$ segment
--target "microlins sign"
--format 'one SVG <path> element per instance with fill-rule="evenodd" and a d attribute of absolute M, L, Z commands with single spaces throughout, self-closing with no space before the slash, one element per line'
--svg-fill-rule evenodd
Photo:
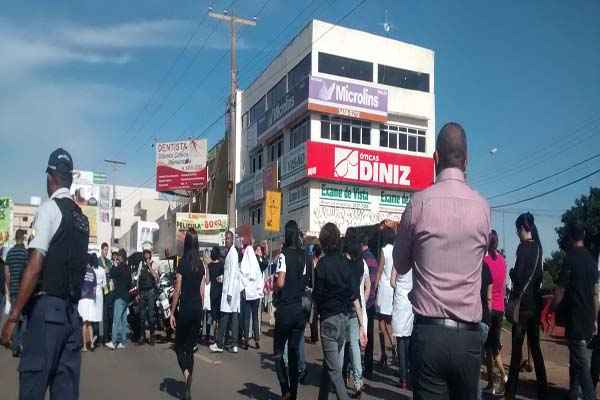
<path fill-rule="evenodd" d="M 345 182 L 385 188 L 419 190 L 429 187 L 433 183 L 434 171 L 434 163 L 432 158 L 355 148 L 311 141 L 306 143 L 307 149 L 307 160 L 306 167 L 308 176 L 315 179 L 339 182 Z"/>
<path fill-rule="evenodd" d="M 320 112 L 339 115 L 360 119 L 378 122 L 387 122 L 388 100 L 388 94 L 387 90 L 359 84 L 311 76 L 309 87 L 309 98 L 308 109 L 312 111 Z"/>

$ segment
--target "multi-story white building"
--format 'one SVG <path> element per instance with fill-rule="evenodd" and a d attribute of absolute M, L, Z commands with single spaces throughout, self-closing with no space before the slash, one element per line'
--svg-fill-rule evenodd
<path fill-rule="evenodd" d="M 237 224 L 252 224 L 256 239 L 268 237 L 264 231 L 264 193 L 268 190 L 281 190 L 283 196 L 282 224 L 293 218 L 309 236 L 317 236 L 320 229 L 327 222 L 336 222 L 343 234 L 347 227 L 377 223 L 385 219 L 399 220 L 412 193 L 433 183 L 435 138 L 434 51 L 384 37 L 315 20 L 304 28 L 251 85 L 238 95 L 238 161 L 239 181 L 236 192 Z"/>

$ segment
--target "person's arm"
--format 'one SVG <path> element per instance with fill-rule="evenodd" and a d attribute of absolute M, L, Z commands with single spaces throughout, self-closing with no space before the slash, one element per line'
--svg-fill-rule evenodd
<path fill-rule="evenodd" d="M 365 262 L 364 281 L 364 300 L 365 302 L 369 299 L 371 290 L 371 285 L 368 267 Z"/>
<path fill-rule="evenodd" d="M 325 268 L 321 265 L 322 261 L 321 259 L 317 264 L 315 271 L 315 279 L 313 291 L 313 300 L 315 305 L 318 311 L 319 306 L 323 299 L 326 285 L 325 284 Z"/>
<path fill-rule="evenodd" d="M 178 304 L 181 292 L 182 276 L 179 272 L 176 275 L 175 286 L 172 299 L 171 306 L 171 311 L 170 322 L 172 329 L 176 328 L 175 312 Z"/>
<path fill-rule="evenodd" d="M 413 203 L 411 201 L 406 208 L 401 220 L 397 236 L 394 244 L 393 257 L 394 266 L 398 273 L 403 275 L 410 271 L 414 262 L 412 250 L 414 239 L 414 225 L 412 220 L 413 214 Z"/>
<path fill-rule="evenodd" d="M 44 257 L 38 250 L 34 250 L 31 256 L 23 274 L 17 299 L 13 305 L 8 320 L 11 322 L 16 323 L 20 317 L 23 309 L 29 300 L 38 282 L 42 269 Z"/>
<path fill-rule="evenodd" d="M 489 284 L 487 290 L 487 303 L 488 311 L 490 311 L 491 313 L 492 307 L 492 291 L 493 285 L 491 284 Z"/>
<path fill-rule="evenodd" d="M 158 284 L 159 279 L 158 270 L 153 261 L 151 261 L 150 268 L 150 270 L 154 278 L 156 283 Z"/>
<path fill-rule="evenodd" d="M 397 271 L 394 269 L 393 269 L 391 274 L 390 283 L 392 287 L 393 288 L 395 289 L 396 287 Z"/>
<path fill-rule="evenodd" d="M 384 255 L 382 250 L 380 250 L 379 261 L 379 267 L 377 273 L 374 290 L 377 291 L 380 280 L 384 270 L 385 260 Z"/>
<path fill-rule="evenodd" d="M 597 317 L 600 310 L 600 304 L 599 306 L 600 297 L 599 290 L 600 292 L 600 287 L 598 283 L 597 282 L 594 286 L 593 302 L 594 316 L 594 334 L 595 336 L 598 332 L 598 322 Z"/>
<path fill-rule="evenodd" d="M 6 298 L 9 298 L 10 292 L 9 290 L 10 286 L 10 272 L 9 265 L 7 264 L 5 264 L 4 272 L 5 278 L 5 290 Z"/>

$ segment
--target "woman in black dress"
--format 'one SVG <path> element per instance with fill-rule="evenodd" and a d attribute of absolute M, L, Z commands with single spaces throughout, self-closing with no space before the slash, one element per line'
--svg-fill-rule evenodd
<path fill-rule="evenodd" d="M 523 342 L 526 334 L 534 362 L 538 388 L 538 399 L 545 399 L 547 390 L 547 378 L 540 343 L 539 323 L 542 306 L 542 297 L 540 291 L 543 278 L 542 262 L 543 258 L 542 248 L 533 215 L 528 212 L 519 216 L 516 221 L 516 228 L 520 241 L 517 251 L 515 267 L 510 271 L 510 275 L 512 283 L 512 289 L 518 293 L 523 293 L 519 313 L 519 322 L 513 324 L 512 333 L 512 350 L 509 375 L 506 390 L 506 399 L 514 399 L 517 391 L 518 377 L 521 364 Z"/>
<path fill-rule="evenodd" d="M 224 264 L 220 249 L 216 246 L 211 249 L 210 258 L 211 260 L 208 266 L 208 270 L 211 288 L 210 293 L 211 312 L 213 324 L 215 325 L 214 334 L 210 341 L 214 343 L 214 339 L 217 335 L 217 325 L 221 317 L 220 308 L 223 286 Z"/>
<path fill-rule="evenodd" d="M 191 399 L 191 387 L 194 363 L 193 358 L 193 350 L 196 343 L 201 322 L 202 308 L 202 298 L 204 267 L 200 258 L 198 238 L 195 231 L 191 229 L 186 233 L 184 241 L 184 252 L 182 262 L 178 269 L 176 276 L 175 290 L 171 306 L 171 326 L 176 332 L 175 346 L 178 362 L 185 379 L 185 388 L 184 399 Z M 179 303 L 179 310 L 177 317 L 173 316 Z"/>

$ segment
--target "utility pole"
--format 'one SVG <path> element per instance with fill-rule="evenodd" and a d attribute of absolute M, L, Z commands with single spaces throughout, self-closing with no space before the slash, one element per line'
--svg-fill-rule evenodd
<path fill-rule="evenodd" d="M 227 149 L 228 153 L 228 186 L 231 185 L 228 200 L 228 222 L 230 230 L 236 226 L 236 208 L 235 204 L 236 188 L 236 165 L 238 160 L 236 158 L 236 144 L 237 140 L 236 123 L 236 112 L 237 82 L 237 43 L 236 24 L 252 26 L 256 26 L 256 18 L 252 19 L 246 19 L 227 12 L 221 13 L 216 13 L 210 10 L 208 16 L 228 23 L 230 28 L 231 48 L 231 90 L 229 106 L 230 116 L 230 128 L 229 128 Z"/>
<path fill-rule="evenodd" d="M 111 203 L 112 201 L 111 208 L 112 212 L 111 213 L 111 238 L 110 242 L 111 252 L 115 244 L 115 211 L 116 189 L 116 185 L 115 180 L 116 174 L 118 167 L 126 165 L 126 162 L 115 160 L 104 159 L 104 162 L 110 165 L 112 169 L 112 194 Z"/>

